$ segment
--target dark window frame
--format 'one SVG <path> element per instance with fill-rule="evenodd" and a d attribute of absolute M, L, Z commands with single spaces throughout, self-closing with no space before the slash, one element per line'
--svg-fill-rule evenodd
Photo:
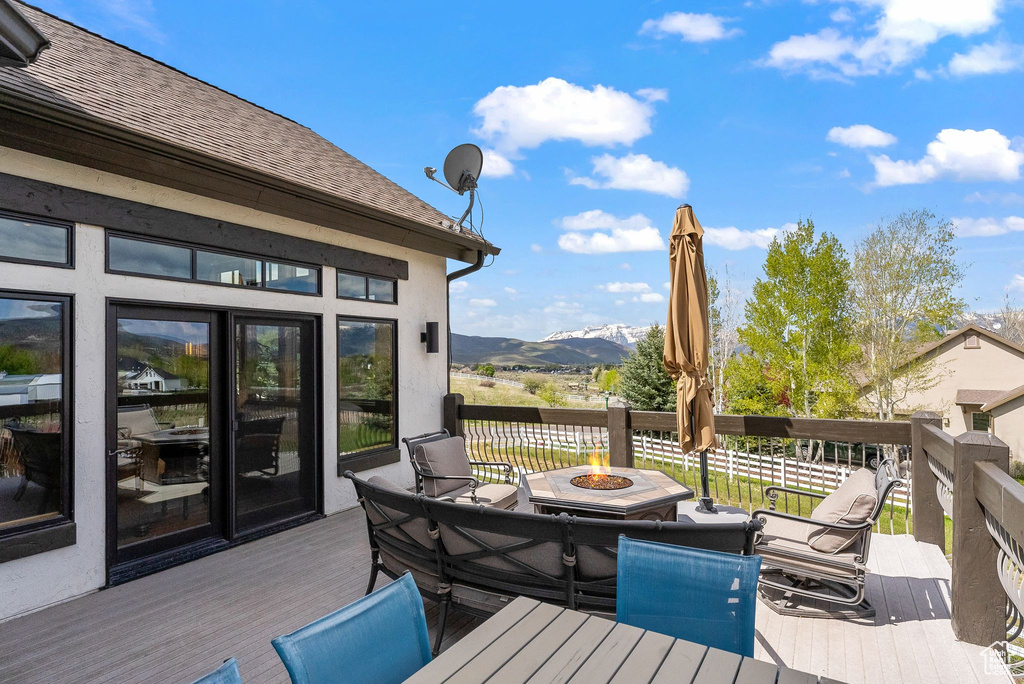
<path fill-rule="evenodd" d="M 363 301 L 378 304 L 398 305 L 398 279 L 384 276 L 340 269 L 336 269 L 336 275 L 335 282 L 337 299 L 352 301 Z M 363 279 L 363 297 L 353 297 L 341 295 L 338 291 L 338 275 L 346 275 L 359 277 Z M 369 298 L 369 279 L 391 282 L 393 290 L 393 301 L 375 300 Z"/>
<path fill-rule="evenodd" d="M 72 222 L 62 221 L 54 219 L 0 209 L 0 217 L 17 221 L 24 221 L 54 227 L 64 228 L 67 236 L 65 262 L 57 262 L 22 258 L 7 256 L 0 256 L 0 262 L 4 262 L 56 268 L 75 269 L 75 244 L 76 224 Z"/>
<path fill-rule="evenodd" d="M 992 430 L 993 418 L 991 412 L 979 411 L 971 411 L 970 415 L 971 417 L 971 425 L 969 429 L 973 431 L 978 431 L 991 432 Z M 977 416 L 985 416 L 987 425 L 983 430 L 979 430 L 976 426 Z"/>
<path fill-rule="evenodd" d="M 213 248 L 198 244 L 137 235 L 108 229 L 105 233 L 105 273 L 117 275 L 231 288 L 252 291 L 261 291 L 293 295 L 323 297 L 323 266 L 249 253 Z M 191 277 L 185 278 L 141 273 L 113 268 L 110 263 L 110 237 L 140 242 L 165 245 L 191 250 Z M 257 260 L 261 263 L 260 272 L 262 280 L 259 286 L 244 285 L 199 279 L 197 273 L 197 256 L 199 252 Z M 317 288 L 315 292 L 305 292 L 278 288 L 266 287 L 268 262 L 296 267 L 307 268 L 317 273 Z"/>
<path fill-rule="evenodd" d="M 386 323 L 392 325 L 392 441 L 390 445 L 353 452 L 341 455 L 336 428 L 335 432 L 335 447 L 339 478 L 348 470 L 356 472 L 400 461 L 399 432 L 399 363 L 398 359 L 399 323 L 397 319 L 378 317 L 372 317 L 338 314 L 336 317 L 334 334 L 337 339 L 339 325 L 344 322 L 363 323 Z M 336 372 L 334 385 L 338 386 L 339 363 L 340 352 L 336 346 L 335 355 Z M 338 414 L 341 397 L 337 395 L 334 410 Z"/>
<path fill-rule="evenodd" d="M 0 289 L 0 298 L 33 301 L 47 301 L 61 304 L 61 383 L 62 485 L 60 497 L 60 509 L 57 516 L 49 519 L 16 524 L 0 531 L 0 563 L 75 544 L 76 540 L 74 517 L 74 382 L 73 374 L 74 364 L 73 352 L 74 348 L 73 312 L 74 296 L 70 294 L 4 289 Z"/>

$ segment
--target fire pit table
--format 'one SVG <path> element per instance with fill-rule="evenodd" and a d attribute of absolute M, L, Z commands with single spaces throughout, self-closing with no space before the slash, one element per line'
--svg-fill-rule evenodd
<path fill-rule="evenodd" d="M 523 478 L 523 485 L 529 501 L 535 505 L 538 513 L 565 513 L 588 517 L 627 520 L 655 520 L 676 521 L 676 502 L 693 498 L 694 491 L 660 471 L 613 467 L 597 474 L 591 466 L 578 466 L 555 470 L 530 473 Z"/>

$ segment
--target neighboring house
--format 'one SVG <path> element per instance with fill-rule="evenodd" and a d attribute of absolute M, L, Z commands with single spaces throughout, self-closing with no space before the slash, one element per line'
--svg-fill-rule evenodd
<path fill-rule="evenodd" d="M 123 381 L 126 387 L 132 390 L 147 390 L 161 392 L 170 392 L 179 391 L 187 387 L 185 379 L 165 370 L 157 369 L 147 366 L 141 372 L 125 374 Z"/>
<path fill-rule="evenodd" d="M 18 12 L 0 12 L 0 347 L 8 359 L 62 369 L 59 374 L 11 379 L 0 391 L 0 425 L 13 426 L 55 473 L 23 482 L 20 469 L 0 470 L 0 620 L 108 586 L 358 505 L 352 485 L 341 476 L 347 469 L 413 486 L 413 471 L 400 457 L 400 438 L 439 429 L 448 371 L 446 339 L 432 354 L 419 337 L 429 322 L 447 328 L 447 259 L 468 264 L 460 275 L 472 272 L 500 250 L 306 127 L 29 5 L 0 0 Z M 158 370 L 159 365 L 156 358 L 197 384 Z M 51 436 L 37 440 L 44 416 Z M 341 136 L 355 141 L 361 133 L 354 128 Z M 10 426 L 0 438 L 12 444 Z"/>
<path fill-rule="evenodd" d="M 975 325 L 968 325 L 921 349 L 908 363 L 924 359 L 933 363 L 933 384 L 927 390 L 910 393 L 901 405 L 907 413 L 917 410 L 931 410 L 942 415 L 944 431 L 957 436 L 967 430 L 991 431 L 1010 445 L 1012 458 L 1024 461 L 1024 385 L 1024 348 L 991 331 Z M 870 388 L 862 390 L 863 397 Z"/>

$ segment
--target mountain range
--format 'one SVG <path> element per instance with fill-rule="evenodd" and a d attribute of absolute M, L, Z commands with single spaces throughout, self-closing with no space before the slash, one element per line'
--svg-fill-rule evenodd
<path fill-rule="evenodd" d="M 645 335 L 650 326 L 630 326 L 622 324 L 607 324 L 605 325 L 592 325 L 579 330 L 561 331 L 553 333 L 542 339 L 541 342 L 565 341 L 571 339 L 603 339 L 631 349 L 635 348 L 636 342 Z"/>
<path fill-rule="evenodd" d="M 536 367 L 550 365 L 591 366 L 597 364 L 618 364 L 630 351 L 629 347 L 601 338 L 570 338 L 554 341 L 531 342 L 511 338 L 468 336 L 452 333 L 452 349 L 453 363 L 466 365 L 478 363 L 489 363 L 505 366 L 519 365 Z"/>

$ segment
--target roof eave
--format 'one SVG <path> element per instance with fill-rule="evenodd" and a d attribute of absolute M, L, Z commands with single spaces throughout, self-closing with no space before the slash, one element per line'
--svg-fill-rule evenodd
<path fill-rule="evenodd" d="M 240 205 L 305 221 L 474 264 L 479 250 L 488 255 L 498 255 L 501 249 L 477 236 L 454 232 L 303 186 L 270 174 L 266 174 L 164 142 L 83 114 L 52 106 L 1 88 L 4 99 L 0 107 L 92 136 L 119 143 L 175 163 L 167 166 L 187 175 L 190 167 L 257 187 L 256 197 L 248 201 L 226 200 Z M 225 199 L 222 193 L 206 187 L 196 176 L 174 184 L 156 182 L 144 168 L 134 168 L 113 148 L 101 149 L 95 145 L 90 152 L 107 152 L 107 158 L 90 158 L 80 152 L 83 146 L 65 136 L 47 136 L 42 144 L 50 152 L 67 152 L 62 158 L 74 157 L 74 163 L 109 171 L 115 166 L 116 174 L 166 185 L 216 199 Z M 355 231 L 327 217 L 331 209 L 409 232 L 406 239 L 386 239 L 371 233 Z M 0 132 L 0 144 L 40 154 L 38 141 L 28 144 L 17 135 L 6 130 Z M 294 197 L 308 203 L 303 217 L 284 211 L 281 206 Z M 441 242 L 448 244 L 447 249 L 427 248 L 428 243 Z M 316 216 L 322 214 L 323 221 L 318 222 Z"/>

